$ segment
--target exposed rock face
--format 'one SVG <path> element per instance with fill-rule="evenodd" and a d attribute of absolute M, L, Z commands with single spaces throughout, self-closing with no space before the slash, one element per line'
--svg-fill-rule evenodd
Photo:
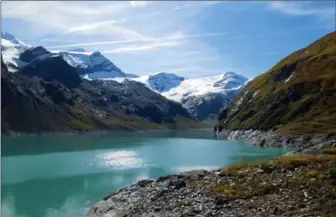
<path fill-rule="evenodd" d="M 42 46 L 38 46 L 36 47 L 32 47 L 28 49 L 21 54 L 20 55 L 20 60 L 24 62 L 28 63 L 32 61 L 38 59 L 36 58 L 42 59 L 47 57 L 51 55 L 51 52 L 50 52 L 43 47 Z"/>
<path fill-rule="evenodd" d="M 173 127 L 178 119 L 184 117 L 188 119 L 193 120 L 192 116 L 178 103 L 168 100 L 159 94 L 152 91 L 140 83 L 128 80 L 123 83 L 119 83 L 115 81 L 111 80 L 95 80 L 91 82 L 96 85 L 104 88 L 105 92 L 113 95 L 112 100 L 115 104 L 119 104 L 124 111 L 129 114 L 133 114 L 141 116 L 146 118 L 153 122 L 160 124 L 161 123 L 165 123 Z"/>
<path fill-rule="evenodd" d="M 271 130 L 283 133 L 300 134 L 321 134 L 336 133 L 336 57 L 336 31 L 323 37 L 305 48 L 295 52 L 282 60 L 267 72 L 252 80 L 242 92 L 235 98 L 227 109 L 220 116 L 220 124 L 222 128 L 233 130 L 244 130 L 255 129 L 264 131 Z"/>
<path fill-rule="evenodd" d="M 224 94 L 218 93 L 211 93 L 198 96 L 190 96 L 182 98 L 181 102 L 184 107 L 195 117 L 203 121 L 211 121 L 213 122 L 218 119 L 218 114 L 222 109 L 227 107 L 235 95 L 236 91 L 232 91 Z"/>
<path fill-rule="evenodd" d="M 266 147 L 276 147 L 293 148 L 296 150 L 292 153 L 308 153 L 317 149 L 321 149 L 321 148 L 335 144 L 336 146 L 336 135 L 332 134 L 326 135 L 327 134 L 317 135 L 300 135 L 284 134 L 280 134 L 275 132 L 254 130 L 246 130 L 248 131 L 240 130 L 233 131 L 222 129 L 222 130 L 215 126 L 215 132 L 218 139 L 240 140 L 252 145 Z"/>
<path fill-rule="evenodd" d="M 41 78 L 47 81 L 55 80 L 61 83 L 70 88 L 78 87 L 81 81 L 81 79 L 75 69 L 65 62 L 63 58 L 59 56 L 51 56 L 43 60 L 31 63 L 22 69 L 22 73 L 30 77 L 36 76 Z"/>

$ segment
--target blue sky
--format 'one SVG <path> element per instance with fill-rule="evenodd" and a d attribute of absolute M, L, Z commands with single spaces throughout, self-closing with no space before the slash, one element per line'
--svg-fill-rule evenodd
<path fill-rule="evenodd" d="M 94 2 L 83 1 L 69 2 L 65 1 L 43 2 L 22 2 L 2 2 L 2 31 L 11 33 L 26 43 L 33 45 L 41 45 L 52 50 L 64 50 L 80 47 L 90 51 L 100 51 L 125 72 L 141 75 L 164 71 L 178 74 L 187 77 L 196 77 L 220 74 L 229 71 L 234 71 L 249 77 L 253 77 L 266 71 L 281 59 L 296 50 L 306 46 L 315 40 L 336 29 L 335 1 L 297 1 L 283 2 L 250 1 L 246 2 L 240 1 L 212 1 L 194 2 L 190 1 L 174 2 L 116 1 Z"/>

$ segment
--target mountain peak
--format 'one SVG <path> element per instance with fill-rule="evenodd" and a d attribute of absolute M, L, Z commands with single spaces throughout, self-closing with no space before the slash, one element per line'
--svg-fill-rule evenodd
<path fill-rule="evenodd" d="M 19 45 L 23 45 L 26 43 L 24 43 L 17 38 L 11 34 L 6 32 L 2 32 L 1 34 L 1 38 L 11 42 L 14 44 Z"/>
<path fill-rule="evenodd" d="M 150 89 L 162 93 L 160 92 L 165 92 L 180 85 L 183 80 L 184 82 L 185 78 L 184 78 L 172 73 L 161 72 L 159 73 L 153 74 L 148 76 L 148 78 L 146 82 Z"/>

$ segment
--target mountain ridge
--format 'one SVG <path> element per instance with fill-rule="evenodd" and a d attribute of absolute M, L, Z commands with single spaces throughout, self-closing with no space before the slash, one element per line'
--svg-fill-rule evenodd
<path fill-rule="evenodd" d="M 86 77 L 92 79 L 108 77 L 127 77 L 129 76 L 125 73 L 112 62 L 98 51 L 92 52 L 86 51 L 82 48 L 78 48 L 70 50 L 64 51 L 47 50 L 47 49 L 41 46 L 33 46 L 26 44 L 14 36 L 6 32 L 2 32 L 1 36 L 2 40 L 2 54 L 4 57 L 4 61 L 7 66 L 9 66 L 10 71 L 14 72 L 20 70 L 31 61 L 33 60 L 32 56 L 36 57 L 35 61 L 45 58 L 52 55 L 59 55 L 72 66 L 75 67 L 78 72 L 81 76 Z M 28 59 L 23 56 L 31 56 Z M 41 58 L 37 59 L 38 55 Z"/>
<path fill-rule="evenodd" d="M 41 46 L 34 46 L 26 45 L 21 41 L 10 35 L 2 34 L 13 40 L 13 43 L 18 43 L 25 46 L 24 49 L 18 50 L 15 58 L 22 63 L 20 67 L 16 67 L 18 71 L 24 71 L 29 74 L 28 69 L 43 65 L 46 59 L 53 59 L 58 56 L 64 59 L 71 67 L 75 68 L 78 74 L 83 78 L 90 80 L 100 79 L 107 80 L 115 80 L 122 82 L 125 80 L 131 80 L 145 84 L 146 87 L 173 101 L 181 103 L 193 116 L 203 121 L 208 121 L 212 122 L 217 120 L 217 116 L 220 111 L 225 108 L 235 95 L 239 93 L 247 78 L 233 72 L 224 73 L 220 75 L 200 78 L 196 79 L 187 79 L 172 73 L 165 72 L 161 72 L 139 77 L 135 75 L 125 73 L 115 65 L 107 58 L 98 51 L 94 52 L 87 51 L 82 48 L 76 48 L 71 50 L 65 51 L 48 50 Z M 66 82 L 64 79 L 62 82 Z"/>

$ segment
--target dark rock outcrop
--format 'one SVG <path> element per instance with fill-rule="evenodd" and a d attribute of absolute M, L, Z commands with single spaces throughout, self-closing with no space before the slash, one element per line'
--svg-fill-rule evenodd
<path fill-rule="evenodd" d="M 62 57 L 58 56 L 51 56 L 43 60 L 35 62 L 29 64 L 23 68 L 22 73 L 30 77 L 36 76 L 41 78 L 47 81 L 52 81 L 54 80 L 59 82 L 69 88 L 73 88 L 78 87 L 81 82 L 81 79 L 76 70 L 67 63 Z"/>
<path fill-rule="evenodd" d="M 47 57 L 51 55 L 51 52 L 50 52 L 43 47 L 42 46 L 38 46 L 36 47 L 32 47 L 28 49 L 21 54 L 20 55 L 19 59 L 24 62 L 28 63 L 34 60 L 38 59 L 42 59 Z"/>

